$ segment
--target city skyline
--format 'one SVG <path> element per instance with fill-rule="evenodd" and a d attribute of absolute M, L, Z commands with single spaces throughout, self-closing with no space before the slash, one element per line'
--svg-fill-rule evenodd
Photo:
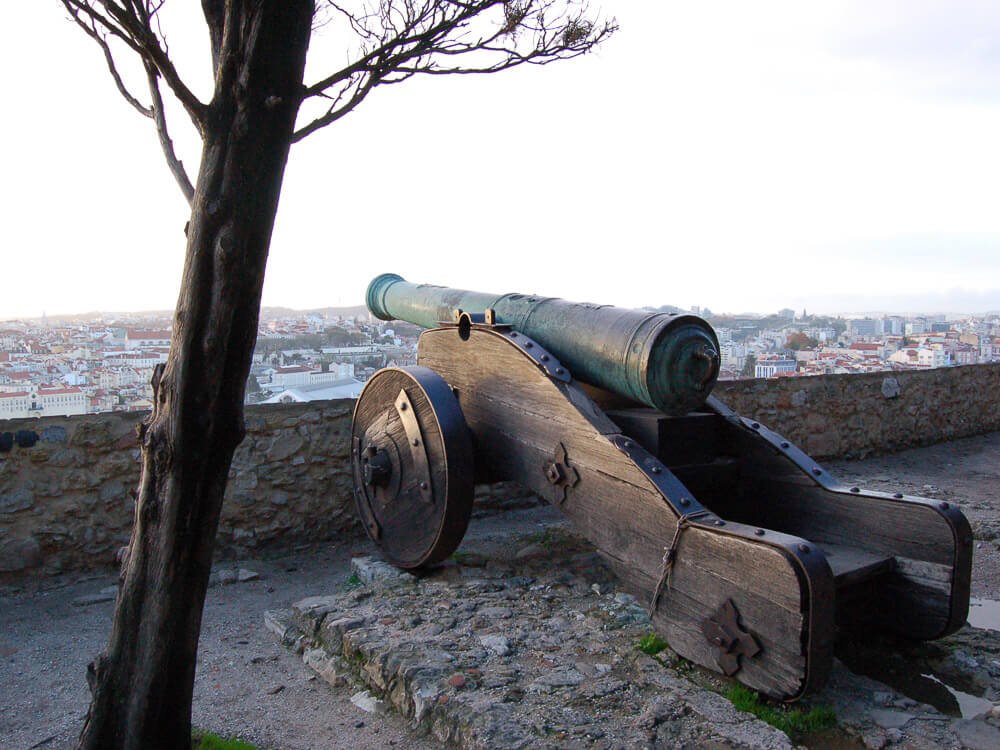
<path fill-rule="evenodd" d="M 698 305 L 720 312 L 790 308 L 820 313 L 861 311 L 974 313 L 1000 309 L 1000 187 L 993 177 L 999 169 L 1000 47 L 986 35 L 1000 17 L 991 3 L 843 2 L 818 9 L 791 2 L 719 3 L 707 8 L 628 1 L 601 4 L 623 27 L 605 47 L 584 59 L 495 77 L 410 82 L 375 94 L 340 124 L 292 150 L 271 252 L 263 304 L 301 309 L 360 304 L 369 279 L 388 270 L 415 281 L 497 292 L 520 291 L 623 306 Z M 0 124 L 12 148 L 5 197 L 9 241 L 0 320 L 110 310 L 172 309 L 178 292 L 187 208 L 163 163 L 152 128 L 119 99 L 98 52 L 52 3 L 19 4 L 0 53 L 8 70 L 33 62 L 30 74 L 13 77 L 8 95 L 32 113 Z M 202 70 L 207 52 L 198 23 L 168 3 L 167 33 L 185 72 Z M 175 116 L 174 135 L 186 164 L 197 163 L 197 146 Z M 15 29 L 44 28 L 43 41 Z M 312 50 L 321 57 L 327 39 L 317 37 Z"/>

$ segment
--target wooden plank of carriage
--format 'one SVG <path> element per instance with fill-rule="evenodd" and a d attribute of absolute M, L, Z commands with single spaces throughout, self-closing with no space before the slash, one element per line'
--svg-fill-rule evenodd
<path fill-rule="evenodd" d="M 476 441 L 476 461 L 486 461 L 495 476 L 517 480 L 559 507 L 610 561 L 625 584 L 648 602 L 661 575 L 663 553 L 676 531 L 677 518 L 647 476 L 606 438 L 620 431 L 575 383 L 565 384 L 548 379 L 529 357 L 496 332 L 476 328 L 465 341 L 454 328 L 426 331 L 420 339 L 418 362 L 439 372 L 456 391 L 465 417 Z M 675 569 L 654 618 L 656 627 L 678 653 L 709 668 L 717 669 L 715 650 L 700 631 L 701 622 L 713 616 L 728 598 L 734 601 L 745 625 L 763 646 L 761 654 L 745 662 L 738 678 L 770 695 L 795 696 L 802 690 L 808 656 L 822 672 L 830 660 L 828 632 L 810 640 L 806 631 L 810 623 L 804 612 L 801 573 L 781 550 L 753 540 L 744 540 L 692 527 L 683 535 Z M 570 465 L 579 475 L 579 483 L 565 491 L 549 483 L 544 470 L 562 444 Z M 822 603 L 832 610 L 833 601 Z"/>

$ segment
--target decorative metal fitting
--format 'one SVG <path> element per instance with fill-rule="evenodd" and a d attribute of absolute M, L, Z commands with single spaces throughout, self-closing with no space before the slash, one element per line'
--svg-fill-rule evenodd
<path fill-rule="evenodd" d="M 566 449 L 563 443 L 559 443 L 554 452 L 553 458 L 543 466 L 547 481 L 556 488 L 558 504 L 562 505 L 566 500 L 570 489 L 576 486 L 580 479 L 578 471 L 569 462 Z"/>
<path fill-rule="evenodd" d="M 733 676 L 741 667 L 739 656 L 751 658 L 761 651 L 760 645 L 750 633 L 739 625 L 739 614 L 732 600 L 728 598 L 715 614 L 701 623 L 701 629 L 704 636 L 716 649 L 716 663 L 727 676 Z"/>

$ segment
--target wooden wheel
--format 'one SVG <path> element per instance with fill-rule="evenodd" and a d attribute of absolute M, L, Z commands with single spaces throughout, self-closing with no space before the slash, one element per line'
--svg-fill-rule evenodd
<path fill-rule="evenodd" d="M 456 397 L 444 379 L 428 367 L 415 367 L 380 369 L 366 385 L 355 407 L 352 430 L 352 459 L 356 504 L 366 531 L 393 565 L 410 569 L 432 564 L 448 557 L 459 546 L 468 525 L 473 499 L 473 455 L 470 434 Z"/>

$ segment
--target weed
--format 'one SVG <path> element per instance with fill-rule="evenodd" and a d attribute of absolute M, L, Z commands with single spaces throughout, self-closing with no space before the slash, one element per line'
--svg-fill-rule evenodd
<path fill-rule="evenodd" d="M 255 746 L 247 742 L 236 739 L 226 739 L 212 733 L 195 730 L 192 734 L 192 750 L 256 750 Z"/>
<path fill-rule="evenodd" d="M 644 653 L 652 656 L 657 654 L 664 650 L 668 645 L 666 641 L 662 640 L 656 633 L 650 632 L 638 641 L 637 648 Z"/>
<path fill-rule="evenodd" d="M 347 579 L 345 584 L 348 589 L 354 589 L 359 587 L 363 585 L 362 581 L 356 573 L 352 573 Z"/>
<path fill-rule="evenodd" d="M 738 710 L 750 713 L 765 722 L 784 732 L 794 740 L 804 735 L 831 729 L 836 723 L 836 715 L 832 708 L 825 706 L 815 706 L 806 710 L 799 708 L 788 708 L 763 703 L 758 693 L 742 685 L 736 684 L 725 689 L 724 696 L 729 699 Z"/>

